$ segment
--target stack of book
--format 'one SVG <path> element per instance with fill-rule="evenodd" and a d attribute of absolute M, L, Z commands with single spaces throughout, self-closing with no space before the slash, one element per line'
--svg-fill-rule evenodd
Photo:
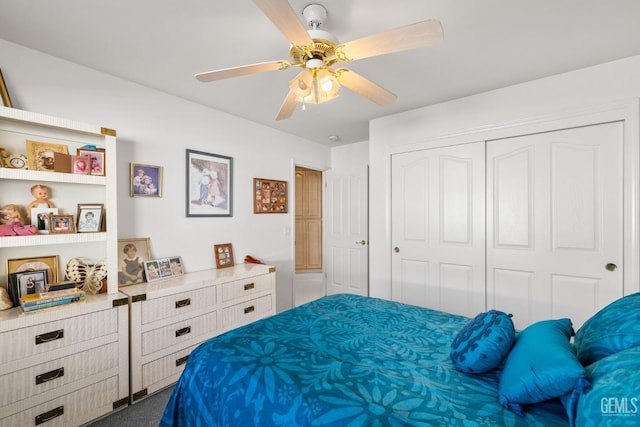
<path fill-rule="evenodd" d="M 77 288 L 74 283 L 73 286 L 58 288 L 52 287 L 49 291 L 33 294 L 24 295 L 20 297 L 20 304 L 24 312 L 28 312 L 50 307 L 62 305 L 85 300 L 86 296 L 85 292 Z"/>

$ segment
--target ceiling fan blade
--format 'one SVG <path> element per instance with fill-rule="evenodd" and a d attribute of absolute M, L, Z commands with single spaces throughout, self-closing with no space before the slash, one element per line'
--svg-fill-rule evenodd
<path fill-rule="evenodd" d="M 285 99 L 275 120 L 282 120 L 291 117 L 297 105 L 296 96 L 293 90 L 290 90 Z"/>
<path fill-rule="evenodd" d="M 385 106 L 391 104 L 397 99 L 397 95 L 356 73 L 347 69 L 342 69 L 337 78 L 340 84 L 345 87 L 360 95 L 381 106 Z"/>
<path fill-rule="evenodd" d="M 265 62 L 242 66 L 223 69 L 195 74 L 196 79 L 202 82 L 207 82 L 241 76 L 284 69 L 291 65 L 285 61 L 273 61 L 269 62 Z"/>
<path fill-rule="evenodd" d="M 306 29 L 287 0 L 252 0 L 284 35 L 292 44 L 299 46 L 306 46 L 314 44 Z"/>
<path fill-rule="evenodd" d="M 443 29 L 440 21 L 432 19 L 397 28 L 389 31 L 358 39 L 346 43 L 341 46 L 342 51 L 350 61 L 380 55 L 423 47 L 432 44 L 439 42 L 443 39 Z"/>

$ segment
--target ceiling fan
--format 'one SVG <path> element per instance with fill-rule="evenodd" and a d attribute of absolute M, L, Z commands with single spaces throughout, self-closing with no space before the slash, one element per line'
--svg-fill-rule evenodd
<path fill-rule="evenodd" d="M 443 37 L 443 30 L 440 22 L 432 19 L 419 22 L 341 44 L 340 45 L 334 35 L 319 28 L 327 16 L 327 10 L 320 4 L 311 4 L 305 7 L 302 14 L 311 29 L 306 30 L 287 0 L 252 0 L 291 43 L 288 61 L 278 60 L 200 73 L 194 76 L 201 82 L 207 82 L 246 75 L 285 69 L 295 66 L 303 68 L 289 83 L 289 91 L 275 120 L 286 119 L 292 115 L 297 102 L 318 104 L 337 97 L 340 87 L 343 86 L 383 107 L 393 102 L 398 97 L 393 93 L 360 75 L 346 68 L 331 68 L 334 64 L 423 47 L 441 41 Z"/>

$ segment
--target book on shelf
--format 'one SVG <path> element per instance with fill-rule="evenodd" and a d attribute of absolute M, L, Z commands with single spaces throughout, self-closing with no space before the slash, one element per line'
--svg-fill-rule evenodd
<path fill-rule="evenodd" d="M 57 290 L 55 294 L 44 296 L 39 295 L 41 294 L 31 294 L 25 295 L 20 298 L 20 304 L 24 311 L 26 312 L 59 305 L 67 304 L 72 302 L 81 301 L 86 298 L 86 293 L 83 291 L 76 288 L 62 293 L 57 293 Z"/>

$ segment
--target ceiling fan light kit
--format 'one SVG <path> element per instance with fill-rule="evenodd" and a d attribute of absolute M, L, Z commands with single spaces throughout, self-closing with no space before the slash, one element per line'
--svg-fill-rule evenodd
<path fill-rule="evenodd" d="M 195 74 L 199 81 L 205 82 L 258 73 L 285 69 L 295 66 L 303 69 L 289 83 L 289 91 L 275 120 L 286 119 L 292 115 L 295 109 L 296 103 L 309 104 L 319 104 L 338 97 L 341 85 L 379 105 L 383 106 L 394 102 L 397 96 L 386 89 L 346 68 L 332 69 L 333 65 L 339 62 L 348 62 L 369 57 L 422 47 L 441 41 L 443 37 L 443 30 L 439 21 L 431 19 L 341 44 L 334 35 L 319 28 L 328 16 L 327 10 L 321 4 L 310 4 L 303 9 L 302 14 L 310 29 L 306 29 L 287 0 L 252 0 L 290 42 L 289 61 L 281 60 L 224 69 Z"/>

